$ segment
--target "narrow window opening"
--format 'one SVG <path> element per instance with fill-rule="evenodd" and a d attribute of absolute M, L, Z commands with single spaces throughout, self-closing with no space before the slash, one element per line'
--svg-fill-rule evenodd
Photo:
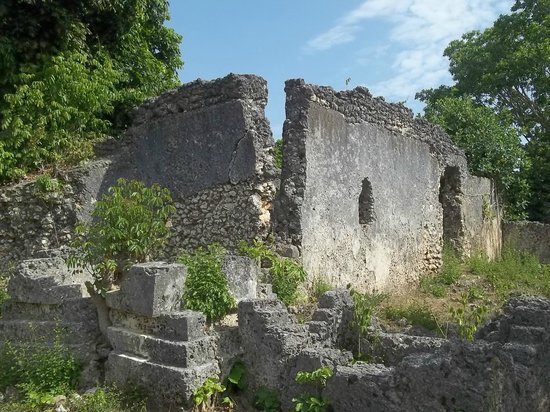
<path fill-rule="evenodd" d="M 359 224 L 366 225 L 371 223 L 375 220 L 374 211 L 374 201 L 372 191 L 372 186 L 369 180 L 366 177 L 362 182 L 362 188 L 361 193 L 359 197 Z"/>
<path fill-rule="evenodd" d="M 460 171 L 458 167 L 452 166 L 447 166 L 440 180 L 439 198 L 443 211 L 443 238 L 444 244 L 451 244 L 456 250 L 460 242 L 463 232 L 463 226 L 461 216 L 461 202 L 460 198 L 461 190 Z"/>

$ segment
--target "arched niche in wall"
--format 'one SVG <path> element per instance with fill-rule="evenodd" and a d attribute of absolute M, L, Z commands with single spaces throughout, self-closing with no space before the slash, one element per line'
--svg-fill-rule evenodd
<path fill-rule="evenodd" d="M 361 192 L 359 198 L 358 205 L 359 223 L 362 225 L 368 225 L 375 220 L 374 207 L 374 201 L 372 189 L 372 186 L 368 178 L 364 178 L 362 182 L 362 187 Z"/>
<path fill-rule="evenodd" d="M 440 180 L 439 195 L 439 202 L 441 203 L 443 212 L 443 243 L 451 245 L 456 251 L 459 248 L 461 239 L 464 233 L 464 229 L 462 220 L 461 183 L 460 169 L 456 166 L 446 166 Z"/>

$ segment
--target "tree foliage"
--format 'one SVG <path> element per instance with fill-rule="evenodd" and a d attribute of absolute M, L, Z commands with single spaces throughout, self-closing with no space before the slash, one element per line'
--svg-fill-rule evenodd
<path fill-rule="evenodd" d="M 525 176 L 528 166 L 524 151 L 521 146 L 520 139 L 515 128 L 510 125 L 509 121 L 503 120 L 489 108 L 475 103 L 470 97 L 443 97 L 426 106 L 425 114 L 427 119 L 442 126 L 448 134 L 452 136 L 455 143 L 464 150 L 468 160 L 468 165 L 471 173 L 491 178 L 496 182 L 499 192 L 503 193 L 506 206 L 506 217 L 512 219 L 525 218 L 525 211 L 529 188 Z"/>
<path fill-rule="evenodd" d="M 532 190 L 529 199 L 528 211 L 532 219 L 550 220 L 550 121 L 548 112 L 550 95 L 550 0 L 516 0 L 510 14 L 500 16 L 492 26 L 482 32 L 474 31 L 464 34 L 461 39 L 451 42 L 444 52 L 450 61 L 450 71 L 455 81 L 453 86 L 420 92 L 417 97 L 428 103 L 428 110 L 437 111 L 441 108 L 429 108 L 441 99 L 460 96 L 466 99 L 472 98 L 477 105 L 459 107 L 469 112 L 471 107 L 485 107 L 485 117 L 490 111 L 498 115 L 498 121 L 516 129 L 526 142 L 523 149 L 531 166 L 527 177 Z M 497 161 L 491 167 L 497 171 L 500 160 L 487 158 L 487 161 Z M 492 140 L 495 145 L 503 141 L 495 135 Z M 450 105 L 448 101 L 439 105 Z"/>
<path fill-rule="evenodd" d="M 178 84 L 176 71 L 182 64 L 179 50 L 180 36 L 163 24 L 168 17 L 168 3 L 164 0 L 89 0 L 74 2 L 59 0 L 6 0 L 0 4 L 0 94 L 0 132 L 2 138 L 0 142 L 0 181 L 14 179 L 29 171 L 62 159 L 71 163 L 89 155 L 92 142 L 126 127 L 128 110 L 147 97 L 155 95 Z"/>

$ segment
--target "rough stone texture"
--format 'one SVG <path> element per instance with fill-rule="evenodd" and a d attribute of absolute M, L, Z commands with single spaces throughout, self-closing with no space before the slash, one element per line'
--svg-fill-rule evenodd
<path fill-rule="evenodd" d="M 445 230 L 443 222 L 445 203 L 440 203 L 441 180 L 447 167 L 456 168 L 459 182 L 468 180 L 466 160 L 462 152 L 454 146 L 442 130 L 422 120 L 412 118 L 412 113 L 403 106 L 388 104 L 381 99 L 372 97 L 364 87 L 345 92 L 336 92 L 330 88 L 304 84 L 303 80 L 290 80 L 286 82 L 287 103 L 286 107 L 287 117 L 283 131 L 283 167 L 280 193 L 275 206 L 275 233 L 282 241 L 294 244 L 301 250 L 303 265 L 311 278 L 327 278 L 333 285 L 344 286 L 349 283 L 360 289 L 394 289 L 440 267 L 443 232 L 453 233 L 458 244 L 478 238 L 476 216 L 481 215 L 480 204 L 463 201 L 469 192 L 457 187 L 455 221 L 447 219 L 456 229 Z M 469 190 L 470 185 L 461 185 Z"/>
<path fill-rule="evenodd" d="M 545 224 L 538 222 L 504 222 L 502 226 L 503 236 L 503 243 L 513 247 L 533 254 L 538 257 L 541 263 L 550 263 L 550 224 Z"/>
<path fill-rule="evenodd" d="M 62 186 L 60 192 L 43 193 L 33 181 L 0 188 L 0 266 L 7 268 L 35 255 L 38 250 L 68 244 L 75 224 L 80 220 L 89 221 L 94 201 L 121 177 L 142 180 L 148 184 L 157 183 L 170 189 L 176 204 L 177 212 L 172 220 L 174 230 L 166 255 L 173 256 L 182 249 L 190 249 L 216 242 L 233 249 L 239 241 L 265 238 L 270 230 L 272 200 L 276 190 L 275 182 L 278 172 L 273 165 L 272 151 L 273 139 L 264 111 L 267 100 L 267 86 L 265 80 L 253 75 L 231 75 L 209 82 L 199 80 L 182 86 L 142 105 L 135 113 L 132 125 L 120 141 L 110 140 L 98 146 L 97 151 L 99 158 L 83 166 L 63 173 L 59 176 Z"/>
<path fill-rule="evenodd" d="M 390 366 L 372 364 L 368 365 L 338 366 L 334 377 L 330 380 L 324 393 L 332 402 L 335 411 L 354 410 L 385 411 L 419 410 L 442 411 L 456 410 L 473 411 L 547 411 L 550 407 L 549 358 L 550 342 L 550 300 L 534 297 L 511 298 L 504 306 L 501 314 L 485 325 L 477 334 L 478 340 L 472 342 L 457 340 L 441 342 L 424 342 L 417 353 L 411 346 L 407 350 L 409 356 L 394 358 Z M 407 342 L 400 337 L 400 344 L 381 348 L 388 353 L 402 354 Z M 408 338 L 410 345 L 418 347 L 419 338 Z M 381 338 L 388 344 L 388 336 Z"/>
<path fill-rule="evenodd" d="M 104 351 L 105 343 L 99 331 L 96 308 L 83 286 L 84 281 L 91 279 L 84 275 L 74 275 L 65 264 L 61 252 L 43 254 L 50 256 L 24 261 L 18 266 L 10 280 L 8 290 L 11 298 L 2 308 L 0 322 L 0 345 L 7 341 L 17 343 L 41 342 L 49 345 L 57 339 L 66 344 L 71 352 L 82 365 L 83 369 L 80 384 L 85 387 L 98 385 L 102 378 L 102 364 L 106 355 Z"/>
<path fill-rule="evenodd" d="M 226 254 L 222 263 L 222 271 L 227 279 L 228 281 L 228 287 L 237 301 L 245 299 L 254 299 L 257 297 L 258 281 L 260 274 L 260 269 L 255 261 L 247 257 L 234 255 L 230 254 Z"/>
<path fill-rule="evenodd" d="M 250 377 L 250 385 L 252 391 L 263 385 L 278 391 L 284 410 L 289 410 L 292 394 L 296 394 L 300 389 L 294 381 L 295 375 L 299 367 L 329 365 L 333 366 L 339 360 L 343 362 L 351 361 L 351 353 L 333 349 L 349 330 L 349 314 L 351 298 L 348 291 L 344 290 L 327 292 L 321 299 L 322 306 L 314 316 L 316 320 L 298 325 L 292 318 L 283 304 L 275 299 L 240 301 L 238 310 L 239 330 L 241 337 L 242 357 Z"/>
<path fill-rule="evenodd" d="M 109 307 L 121 311 L 126 311 L 149 317 L 155 317 L 172 312 L 180 307 L 187 270 L 183 264 L 169 264 L 162 262 L 150 262 L 133 265 L 128 271 L 121 283 L 119 290 L 108 292 L 106 296 L 106 302 Z"/>
<path fill-rule="evenodd" d="M 140 387 L 148 394 L 148 410 L 161 411 L 190 406 L 193 392 L 209 377 L 220 373 L 216 357 L 216 337 L 206 333 L 204 314 L 191 311 L 179 311 L 186 272 L 184 265 L 153 262 L 145 264 L 134 265 L 121 283 L 119 291 L 107 293 L 106 303 L 110 310 L 111 326 L 107 327 L 106 336 L 112 348 L 106 363 L 105 381 L 123 388 L 129 385 Z"/>
<path fill-rule="evenodd" d="M 451 340 L 377 332 L 379 358 L 384 360 L 385 364 L 352 364 L 350 353 L 338 351 L 334 338 L 319 339 L 319 334 L 310 331 L 316 320 L 299 326 L 295 324 L 284 307 L 277 301 L 243 301 L 239 306 L 239 321 L 244 353 L 243 358 L 254 385 L 265 385 L 278 390 L 284 410 L 290 410 L 291 398 L 306 392 L 315 393 L 315 388 L 296 384 L 293 379 L 298 371 L 310 371 L 323 366 L 330 366 L 336 371 L 321 394 L 331 402 L 334 411 L 425 411 L 547 411 L 550 406 L 550 300 L 536 297 L 521 297 L 511 299 L 503 306 L 502 313 L 487 323 L 478 333 L 475 341 Z M 325 296 L 325 303 L 337 304 L 333 311 L 343 313 L 347 305 L 342 303 L 348 299 L 343 292 L 332 292 Z"/>

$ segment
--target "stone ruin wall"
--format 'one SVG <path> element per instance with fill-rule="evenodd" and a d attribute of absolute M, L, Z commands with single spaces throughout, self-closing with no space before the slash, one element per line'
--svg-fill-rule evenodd
<path fill-rule="evenodd" d="M 393 289 L 417 279 L 423 274 L 437 271 L 440 265 L 443 239 L 453 242 L 456 248 L 466 254 L 483 250 L 491 256 L 497 255 L 500 241 L 498 219 L 482 217 L 482 200 L 484 196 L 491 202 L 490 180 L 469 176 L 464 154 L 452 144 L 448 136 L 439 128 L 423 120 L 413 119 L 410 110 L 401 105 L 388 104 L 379 98 L 373 98 L 366 88 L 357 88 L 351 91 L 337 92 L 330 88 L 305 84 L 303 80 L 289 80 L 286 84 L 287 101 L 286 105 L 287 117 L 283 131 L 284 155 L 280 194 L 275 207 L 275 232 L 281 239 L 297 246 L 301 251 L 304 266 L 312 278 L 325 278 L 334 285 L 343 286 L 349 283 L 360 288 Z M 455 182 L 444 200 L 445 171 L 455 172 Z"/>
<path fill-rule="evenodd" d="M 42 193 L 35 183 L 31 182 L 0 188 L 0 267 L 6 270 L 22 259 L 32 257 L 40 250 L 65 245 L 70 242 L 72 229 L 77 222 L 89 220 L 93 204 L 118 178 L 139 179 L 148 184 L 157 183 L 171 190 L 178 211 L 172 219 L 173 233 L 167 255 L 175 255 L 180 248 L 190 249 L 216 242 L 233 249 L 239 241 L 266 237 L 270 229 L 272 201 L 276 191 L 275 182 L 278 171 L 274 168 L 271 152 L 273 144 L 272 134 L 263 110 L 267 102 L 267 83 L 257 76 L 230 75 L 224 78 L 208 82 L 199 80 L 182 86 L 144 104 L 134 113 L 132 126 L 121 141 L 110 140 L 98 146 L 98 159 L 62 174 L 63 187 L 60 192 Z"/>
<path fill-rule="evenodd" d="M 522 221 L 524 222 L 503 222 L 503 244 L 507 245 L 532 254 L 536 256 L 541 263 L 550 264 L 550 224 L 546 224 L 537 222 Z"/>

